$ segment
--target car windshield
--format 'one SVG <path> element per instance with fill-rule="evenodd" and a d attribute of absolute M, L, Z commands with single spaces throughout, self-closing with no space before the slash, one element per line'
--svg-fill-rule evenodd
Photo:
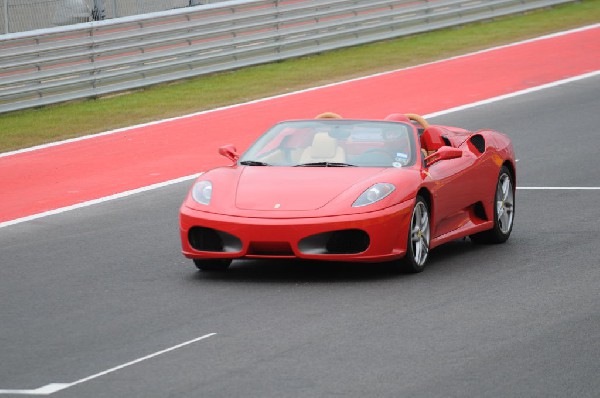
<path fill-rule="evenodd" d="M 238 164 L 252 166 L 335 167 L 402 167 L 414 164 L 415 158 L 415 147 L 412 126 L 406 123 L 379 121 L 366 121 L 331 119 L 315 119 L 317 120 L 290 121 L 277 124 L 260 137 L 244 154 Z"/>

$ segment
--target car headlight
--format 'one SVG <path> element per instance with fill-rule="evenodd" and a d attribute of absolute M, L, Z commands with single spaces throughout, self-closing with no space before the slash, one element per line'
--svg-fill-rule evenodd
<path fill-rule="evenodd" d="M 390 194 L 395 190 L 395 186 L 390 183 L 377 183 L 366 190 L 361 194 L 353 204 L 352 207 L 357 207 L 366 206 L 381 200 L 386 197 Z"/>
<path fill-rule="evenodd" d="M 201 204 L 208 205 L 210 202 L 212 195 L 212 183 L 209 181 L 203 180 L 195 183 L 192 189 L 192 198 L 197 202 Z"/>

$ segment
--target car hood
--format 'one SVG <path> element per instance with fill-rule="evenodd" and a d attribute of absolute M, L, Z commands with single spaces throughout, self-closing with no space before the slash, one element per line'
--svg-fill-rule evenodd
<path fill-rule="evenodd" d="M 372 178 L 386 169 L 378 168 L 330 167 L 244 167 L 238 169 L 240 173 L 235 194 L 235 207 L 241 210 L 265 210 L 300 211 L 315 210 L 324 206 L 338 196 L 360 182 Z"/>

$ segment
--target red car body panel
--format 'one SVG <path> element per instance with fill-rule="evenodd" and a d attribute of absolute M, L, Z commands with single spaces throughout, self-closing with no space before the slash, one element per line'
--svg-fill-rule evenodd
<path fill-rule="evenodd" d="M 431 248 L 451 240 L 493 228 L 494 199 L 500 168 L 505 164 L 516 179 L 514 153 L 510 139 L 501 133 L 489 130 L 473 132 L 448 126 L 434 126 L 443 134 L 446 145 L 461 156 L 425 164 L 418 130 L 411 125 L 412 140 L 416 146 L 414 163 L 403 167 L 260 167 L 235 163 L 231 166 L 214 169 L 203 174 L 198 180 L 212 181 L 213 187 L 209 205 L 200 204 L 189 193 L 180 210 L 180 231 L 183 255 L 193 259 L 278 258 L 297 258 L 340 261 L 379 262 L 402 258 L 406 253 L 411 214 L 418 193 L 427 197 L 431 216 Z M 347 253 L 337 249 L 328 251 L 320 248 L 321 243 L 337 231 L 347 231 L 347 236 L 361 240 L 366 235 L 364 249 Z M 396 188 L 391 194 L 368 206 L 354 207 L 353 204 L 361 194 L 377 183 L 393 184 Z M 193 247 L 193 234 L 198 231 L 215 231 L 224 243 L 224 248 L 217 250 L 199 250 Z M 236 160 L 230 147 L 225 151 Z M 348 144 L 347 153 L 357 150 Z"/>

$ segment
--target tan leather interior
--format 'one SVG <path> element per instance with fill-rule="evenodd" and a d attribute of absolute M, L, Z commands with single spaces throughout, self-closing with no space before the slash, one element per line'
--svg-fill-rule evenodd
<path fill-rule="evenodd" d="M 300 158 L 300 163 L 327 162 L 338 162 L 342 163 L 346 162 L 345 152 L 343 148 L 339 147 L 336 139 L 329 136 L 329 134 L 325 132 L 316 133 L 314 137 L 311 145 L 304 150 Z"/>

